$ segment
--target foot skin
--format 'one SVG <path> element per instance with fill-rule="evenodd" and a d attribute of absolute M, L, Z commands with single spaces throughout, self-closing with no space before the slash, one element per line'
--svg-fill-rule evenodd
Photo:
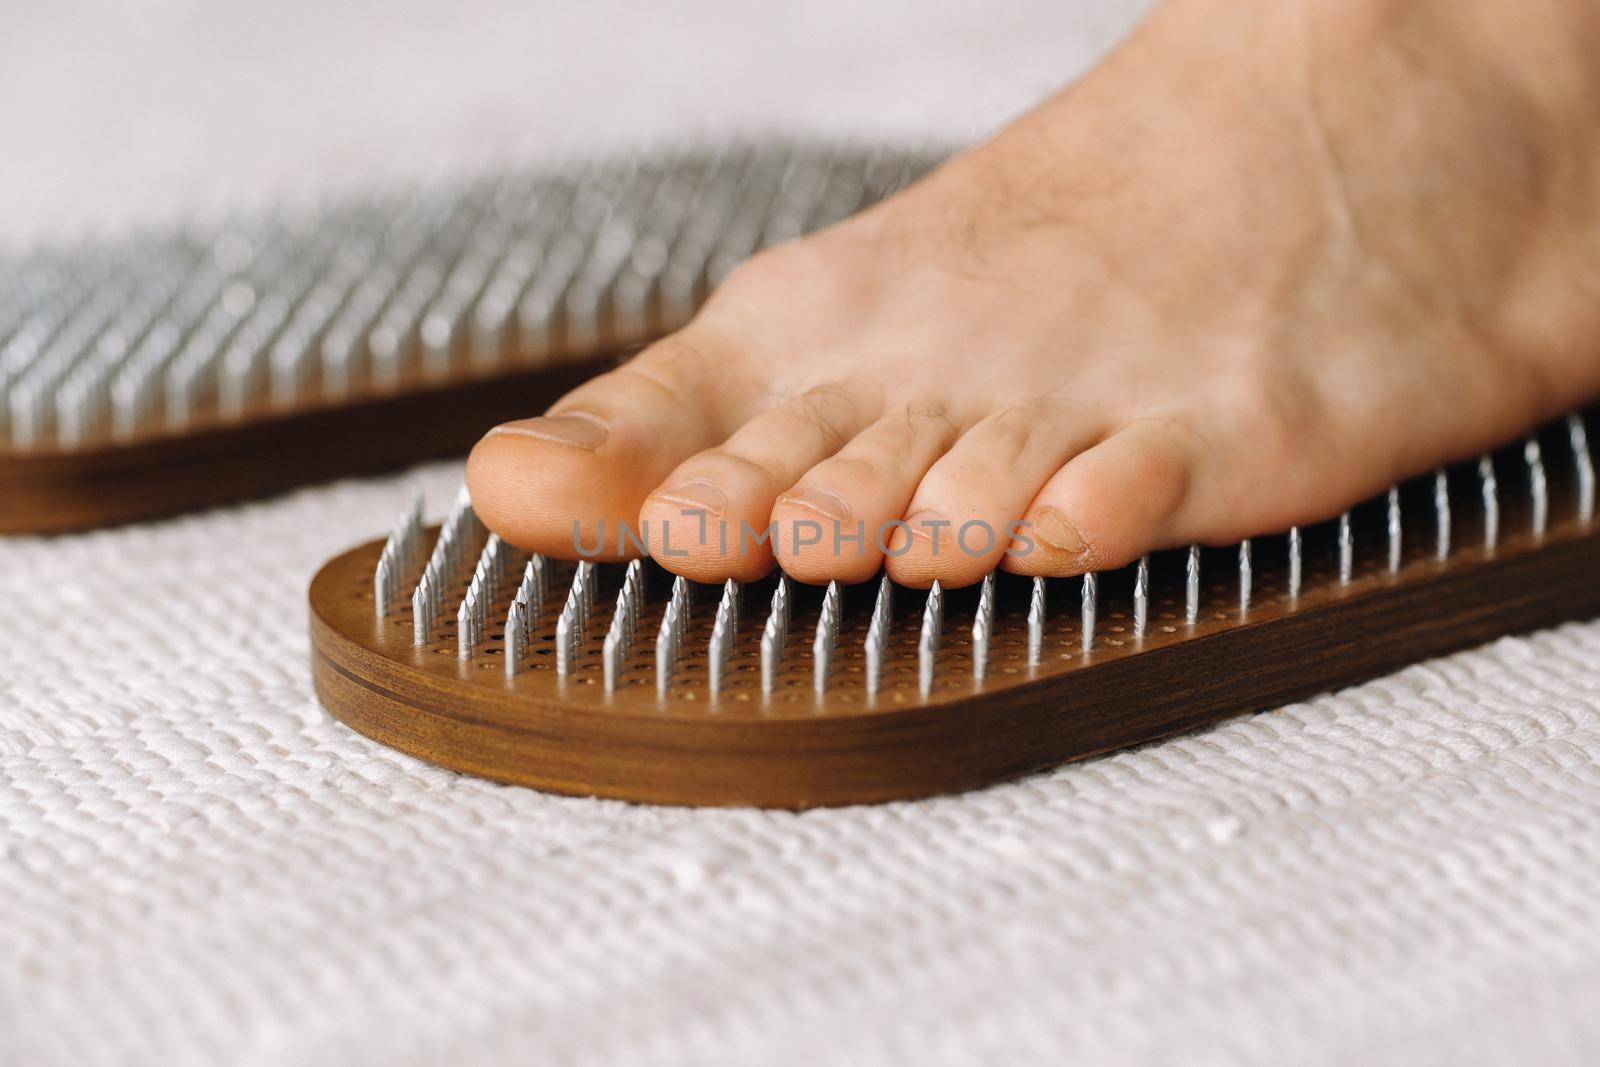
<path fill-rule="evenodd" d="M 652 556 L 693 580 L 754 579 L 778 564 L 801 581 L 866 580 L 883 566 L 905 585 L 968 584 L 998 566 L 1024 574 L 1066 575 L 1123 565 L 1148 551 L 1194 543 L 1224 543 L 1326 518 L 1399 480 L 1478 453 L 1600 394 L 1600 63 L 1600 8 L 1575 0 L 1528 6 L 1508 0 L 1339 0 L 1338 4 L 1173 0 L 1087 78 L 902 194 L 830 230 L 760 255 L 738 268 L 689 327 L 560 400 L 547 416 L 496 428 L 473 451 L 467 477 L 477 511 L 491 528 L 522 547 L 572 558 L 575 518 L 586 554 L 612 559 L 639 554 L 617 529 L 644 530 Z"/>

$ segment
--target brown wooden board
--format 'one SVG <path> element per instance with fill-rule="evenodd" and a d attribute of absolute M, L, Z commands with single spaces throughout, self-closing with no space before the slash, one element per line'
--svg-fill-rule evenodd
<path fill-rule="evenodd" d="M 1548 527 L 1533 533 L 1527 492 L 1512 459 L 1502 459 L 1500 532 L 1493 550 L 1484 545 L 1484 513 L 1469 473 L 1454 476 L 1451 548 L 1441 560 L 1426 486 L 1408 487 L 1400 566 L 1389 570 L 1383 501 L 1355 511 L 1356 566 L 1343 584 L 1331 525 L 1305 530 L 1302 590 L 1290 596 L 1283 537 L 1255 539 L 1250 602 L 1241 609 L 1236 549 L 1206 549 L 1201 613 L 1193 625 L 1184 621 L 1184 552 L 1160 553 L 1152 563 L 1148 623 L 1142 638 L 1131 632 L 1132 569 L 1100 575 L 1099 618 L 1091 650 L 1082 650 L 1077 579 L 1051 580 L 1044 655 L 1036 666 L 1028 663 L 1026 622 L 1030 585 L 1001 575 L 986 677 L 976 682 L 972 668 L 973 590 L 947 592 L 944 639 L 932 690 L 924 697 L 917 681 L 917 635 L 924 593 L 900 589 L 882 688 L 869 696 L 863 684 L 863 638 L 873 598 L 872 585 L 844 589 L 844 621 L 827 687 L 815 693 L 810 649 L 821 593 L 799 587 L 781 672 L 770 695 L 759 685 L 756 652 L 771 581 L 751 584 L 724 684 L 714 700 L 708 690 L 705 654 L 716 591 L 703 589 L 671 688 L 658 694 L 651 651 L 667 576 L 656 571 L 635 647 L 613 692 L 604 688 L 599 651 L 620 566 L 612 566 L 572 674 L 555 671 L 552 634 L 560 597 L 541 616 L 527 663 L 508 678 L 498 636 L 511 590 L 495 600 L 490 636 L 470 658 L 460 658 L 451 621 L 424 644 L 414 644 L 408 606 L 376 619 L 372 572 L 383 543 L 364 544 L 327 562 L 310 586 L 312 657 L 317 694 L 333 715 L 375 740 L 445 767 L 550 791 L 676 804 L 795 808 L 885 801 L 962 790 L 1204 726 L 1229 716 L 1276 707 L 1499 636 L 1600 613 L 1600 527 L 1576 515 L 1570 477 L 1554 462 Z"/>
<path fill-rule="evenodd" d="M 514 371 L 463 377 L 385 394 L 369 394 L 339 402 L 277 410 L 265 407 L 241 419 L 212 419 L 179 432 L 154 431 L 126 440 L 103 441 L 86 447 L 0 451 L 0 534 L 61 532 L 143 519 L 277 492 L 310 483 L 395 468 L 438 457 L 464 453 L 492 424 L 539 413 L 570 389 L 612 362 L 598 356 L 577 361 L 524 366 Z"/>

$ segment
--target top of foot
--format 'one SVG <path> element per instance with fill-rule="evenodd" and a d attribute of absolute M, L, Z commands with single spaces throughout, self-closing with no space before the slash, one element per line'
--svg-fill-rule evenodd
<path fill-rule="evenodd" d="M 864 580 L 884 567 L 904 584 L 968 584 L 994 568 L 1055 576 L 1122 565 L 1155 548 L 1230 541 L 1328 517 L 1400 479 L 1483 450 L 1600 393 L 1600 72 L 1592 63 L 1600 16 L 1584 4 L 1553 5 L 1536 17 L 1507 0 L 1317 5 L 1171 2 L 1087 78 L 902 194 L 833 229 L 759 255 L 735 271 L 689 327 L 565 397 L 545 416 L 497 427 L 473 451 L 467 476 L 478 514 L 513 543 L 560 557 L 637 555 L 640 542 L 667 568 L 699 580 L 754 579 L 778 564 L 801 581 Z"/>

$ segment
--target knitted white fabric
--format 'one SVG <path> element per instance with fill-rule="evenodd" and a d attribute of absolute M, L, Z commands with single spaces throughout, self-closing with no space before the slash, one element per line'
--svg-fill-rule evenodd
<path fill-rule="evenodd" d="M 1396 1063 L 1594 1063 L 1600 1056 L 1600 622 L 1570 626 L 1417 666 L 1378 682 L 1180 739 L 960 797 L 805 814 L 636 807 L 497 786 L 432 768 L 356 737 L 319 709 L 308 680 L 304 587 L 326 556 L 388 529 L 413 484 L 424 484 L 435 516 L 460 480 L 458 465 L 433 465 L 409 476 L 350 482 L 161 523 L 58 539 L 0 539 L 0 1064 L 593 1064 Z M 580 48 L 575 22 L 622 26 L 647 4 L 588 15 L 592 5 L 500 5 L 511 27 L 478 64 L 460 36 L 419 32 L 398 3 L 377 9 L 406 46 L 371 52 L 359 33 L 325 41 L 352 4 L 236 5 L 245 29 L 230 33 L 215 0 L 181 0 L 79 17 L 73 4 L 33 6 L 0 42 L 0 85 L 33 104 L 1 110 L 0 229 L 106 200 L 126 174 L 86 164 L 130 138 L 114 111 L 87 125 L 25 90 L 50 71 L 98 108 L 131 99 L 151 106 L 155 145 L 129 164 L 140 188 L 197 188 L 228 152 L 253 152 L 246 167 L 340 154 L 359 131 L 358 108 L 314 76 L 337 61 L 372 98 L 403 90 L 427 137 L 447 139 L 473 102 L 504 101 L 490 125 L 544 121 L 536 74 Z M 1128 6 L 1085 1 L 1028 5 L 793 5 L 765 54 L 726 26 L 751 6 L 700 2 L 659 6 L 682 24 L 604 42 L 650 73 L 633 96 L 675 116 L 688 86 L 710 85 L 761 122 L 815 99 L 824 126 L 895 100 L 920 122 L 971 96 L 1006 110 L 1072 73 L 1128 19 Z M 556 99 L 569 112 L 622 76 L 603 67 Z M 108 77 L 104 60 L 119 47 L 138 58 L 136 77 Z M 526 80 L 505 75 L 530 34 L 540 50 Z M 264 108 L 283 93 L 311 135 Z M 156 47 L 149 26 L 195 26 Z M 700 88 L 681 112 L 710 122 Z M 253 97 L 221 74 L 260 81 Z M 444 4 L 434 26 L 467 16 Z M 620 125 L 656 121 L 636 107 Z"/>
<path fill-rule="evenodd" d="M 416 481 L 441 508 L 461 476 L 456 465 L 434 465 L 414 475 L 318 488 L 281 499 L 113 532 L 0 545 L 0 1063 L 496 1063 L 992 1063 L 1005 1061 L 1354 1063 L 1591 1062 L 1599 1045 L 1600 875 L 1600 624 L 1574 625 L 1411 668 L 1385 680 L 1170 742 L 960 797 L 805 814 L 667 809 L 550 796 L 453 775 L 381 748 L 336 724 L 314 702 L 307 674 L 306 579 L 327 555 L 386 528 Z"/>

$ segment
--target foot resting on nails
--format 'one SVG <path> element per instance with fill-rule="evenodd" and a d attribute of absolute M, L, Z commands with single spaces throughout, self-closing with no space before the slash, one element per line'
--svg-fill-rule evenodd
<path fill-rule="evenodd" d="M 884 566 L 902 584 L 969 584 L 996 567 L 1027 574 L 1067 575 L 1123 565 L 1152 549 L 1236 540 L 1327 518 L 1399 480 L 1481 452 L 1600 394 L 1600 6 L 1574 0 L 1525 5 L 1509 0 L 1171 0 L 1086 78 L 901 194 L 830 230 L 759 255 L 734 272 L 690 326 L 560 400 L 548 415 L 496 428 L 473 451 L 467 477 L 479 516 L 510 542 L 553 555 L 636 556 L 635 530 L 665 567 L 698 580 L 754 579 L 778 564 L 801 581 L 864 580 Z"/>

